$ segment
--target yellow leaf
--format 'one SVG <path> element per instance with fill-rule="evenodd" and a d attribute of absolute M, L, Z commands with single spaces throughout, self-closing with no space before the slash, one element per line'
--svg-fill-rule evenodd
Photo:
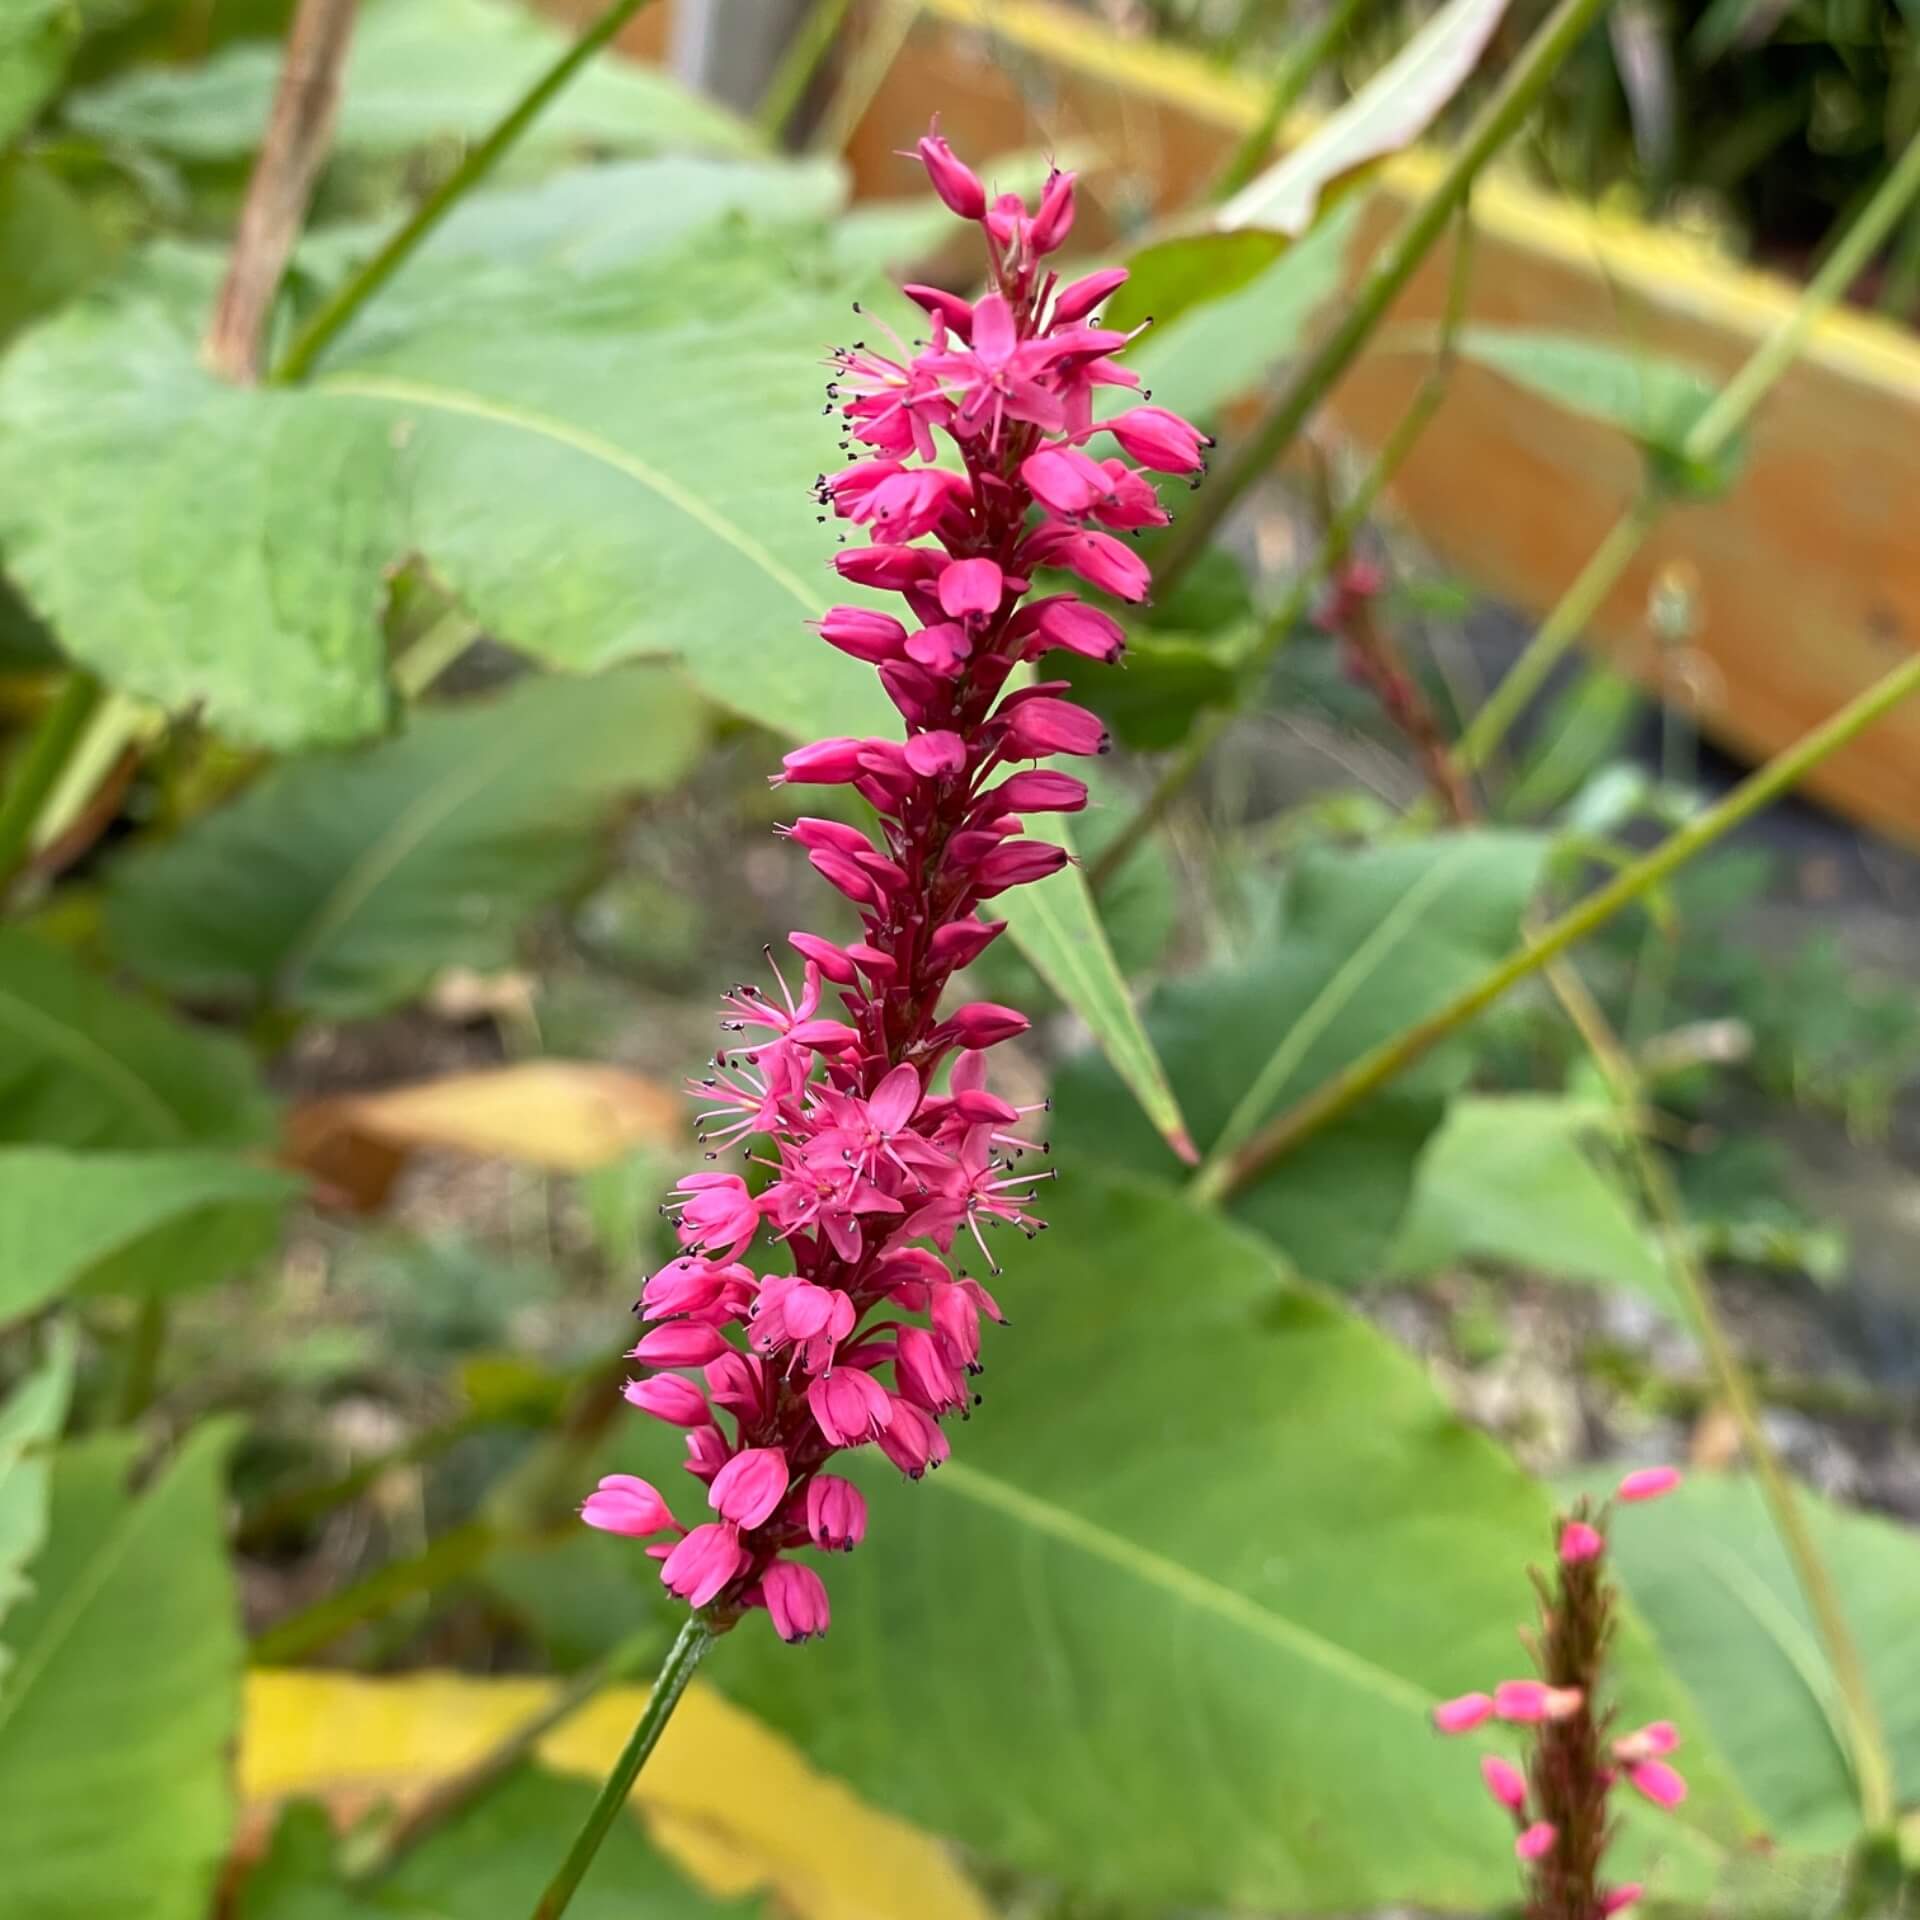
<path fill-rule="evenodd" d="M 989 1920 L 991 1910 L 936 1839 L 865 1804 L 844 1785 L 814 1770 L 795 1748 L 709 1687 L 695 1684 L 681 1704 L 632 1796 L 655 1843 L 695 1881 L 723 1898 L 765 1889 L 801 1920 Z M 248 1675 L 239 1789 L 250 1804 L 303 1796 L 357 1809 L 376 1796 L 407 1802 L 449 1774 L 469 1766 L 504 1736 L 539 1713 L 555 1691 L 552 1682 L 428 1673 L 385 1679 L 319 1671 L 261 1670 Z M 644 1704 L 644 1688 L 610 1688 L 546 1737 L 536 1751 L 540 1762 L 557 1773 L 595 1781 L 605 1776 Z"/>

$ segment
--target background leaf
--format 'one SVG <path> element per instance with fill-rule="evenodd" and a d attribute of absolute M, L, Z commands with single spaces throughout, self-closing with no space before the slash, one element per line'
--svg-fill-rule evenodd
<path fill-rule="evenodd" d="M 1619 1174 L 1595 1156 L 1587 1142 L 1614 1123 L 1611 1111 L 1554 1094 L 1457 1098 L 1420 1156 L 1411 1203 L 1387 1259 L 1389 1272 L 1404 1276 L 1426 1275 L 1466 1261 L 1483 1261 L 1637 1293 L 1673 1315 L 1679 1312 L 1660 1254 Z"/>
<path fill-rule="evenodd" d="M 79 38 L 81 22 L 77 0 L 8 0 L 0 9 L 0 148 L 29 126 L 57 90 L 70 55 Z"/>
<path fill-rule="evenodd" d="M 340 154 L 402 154 L 436 140 L 473 139 L 485 133 L 565 47 L 572 36 L 527 8 L 500 0 L 370 0 L 355 28 L 333 145 Z M 70 124 L 92 135 L 202 162 L 245 158 L 258 145 L 282 59 L 277 40 L 233 44 L 197 65 L 141 67 L 73 99 L 65 111 Z M 684 149 L 743 153 L 758 144 L 750 131 L 726 112 L 688 93 L 659 72 L 627 61 L 600 60 L 587 67 L 534 122 L 520 142 L 520 154 L 588 146 L 618 152 Z"/>
<path fill-rule="evenodd" d="M 0 929 L 0 1142 L 54 1145 L 78 1149 L 135 1148 L 254 1144 L 271 1135 L 273 1114 L 244 1049 L 226 1037 L 193 1029 L 108 985 L 59 950 L 15 929 Z"/>
<path fill-rule="evenodd" d="M 60 1339 L 38 1367 L 18 1382 L 0 1408 L 0 1630 L 4 1629 L 8 1611 L 33 1585 L 25 1571 L 43 1544 L 46 1531 L 52 1447 L 65 1420 L 72 1387 L 75 1351 L 72 1339 Z M 13 1654 L 0 1639 L 0 1686 L 4 1685 Z"/>
<path fill-rule="evenodd" d="M 1148 1182 L 1080 1161 L 1049 1196 L 1050 1232 L 1014 1250 L 995 1289 L 1015 1327 L 990 1347 L 987 1404 L 951 1463 L 913 1487 L 877 1460 L 854 1456 L 874 1509 L 866 1543 L 830 1568 L 834 1630 L 810 1660 L 793 1660 L 756 1619 L 736 1634 L 711 1674 L 860 1789 L 998 1859 L 1131 1904 L 1296 1912 L 1395 1903 L 1478 1911 L 1509 1895 L 1512 1860 L 1467 1748 L 1435 1739 L 1424 1719 L 1431 1702 L 1514 1669 L 1513 1622 L 1526 1608 L 1525 1562 L 1547 1546 L 1547 1514 L 1536 1493 L 1493 1445 L 1451 1419 L 1413 1362 L 1372 1329 L 1290 1283 L 1263 1243 Z M 1739 1807 L 1707 1748 L 1688 1813 L 1710 1830 L 1734 1827 Z M 1629 1714 L 1664 1696 L 1644 1635 L 1627 1631 L 1622 1681 Z M 1712 1870 L 1711 1854 L 1687 1828 L 1661 1827 L 1673 1892 Z"/>
<path fill-rule="evenodd" d="M 583 885 L 595 871 L 597 831 L 618 795 L 659 790 L 681 777 L 705 744 L 701 705 L 670 672 L 640 668 L 591 680 L 530 677 L 496 697 L 418 711 L 401 737 L 349 755 L 303 757 L 275 768 L 230 806 L 195 823 L 178 840 L 117 862 L 108 880 L 107 931 L 116 951 L 145 978 L 192 999 L 291 1008 L 344 1019 L 377 1013 L 414 997 L 441 968 L 457 963 L 495 970 L 512 960 L 517 930 L 536 908 Z"/>
<path fill-rule="evenodd" d="M 1858 1834 L 1859 1816 L 1837 1715 L 1836 1692 L 1820 1641 L 1758 1487 L 1748 1477 L 1699 1475 L 1670 1499 L 1622 1515 L 1612 1531 L 1614 1557 L 1630 1593 L 1774 1833 L 1783 1843 L 1811 1851 L 1845 1848 Z M 1920 1545 L 1911 1532 L 1872 1515 L 1846 1511 L 1801 1488 L 1800 1508 L 1856 1635 L 1893 1755 L 1902 1805 L 1920 1793 L 1920 1641 L 1912 1629 L 1914 1596 L 1920 1592 Z"/>
<path fill-rule="evenodd" d="M 80 1154 L 29 1146 L 0 1149 L 0 1327 L 76 1287 L 93 1292 L 167 1292 L 220 1280 L 273 1243 L 287 1206 L 302 1190 L 295 1177 L 227 1155 L 205 1152 Z"/>
<path fill-rule="evenodd" d="M 1271 920 L 1253 937 L 1246 960 L 1161 985 L 1147 1004 L 1147 1026 L 1202 1150 L 1210 1149 L 1236 1114 L 1243 1132 L 1298 1098 L 1360 1053 L 1437 1007 L 1511 948 L 1544 857 L 1544 842 L 1528 835 L 1485 832 L 1343 852 L 1309 851 L 1290 870 Z M 1465 1076 L 1469 1055 L 1458 1045 L 1442 1048 L 1345 1119 L 1316 1134 L 1233 1201 L 1234 1212 L 1266 1233 L 1307 1275 L 1323 1281 L 1356 1282 L 1378 1277 L 1412 1190 L 1416 1160 Z M 1141 1171 L 1177 1178 L 1171 1158 L 1113 1093 L 1110 1068 L 1083 1055 L 1065 1064 L 1056 1084 L 1057 1134 Z"/>
<path fill-rule="evenodd" d="M 34 1592 L 9 1615 L 5 1634 L 15 1662 L 0 1683 L 0 1876 L 11 1909 L 34 1920 L 204 1920 L 231 1829 L 229 1749 L 236 1732 L 241 1651 L 232 1581 L 221 1542 L 222 1478 L 229 1431 L 218 1424 L 201 1426 L 143 1496 L 133 1498 L 126 1485 L 137 1440 L 120 1434 L 77 1444 L 58 1455 L 52 1474 L 52 1530 L 32 1569 Z"/>

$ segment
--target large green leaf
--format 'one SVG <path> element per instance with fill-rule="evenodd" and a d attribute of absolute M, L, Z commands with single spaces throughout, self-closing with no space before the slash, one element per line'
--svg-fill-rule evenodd
<path fill-rule="evenodd" d="M 0 149 L 30 124 L 57 90 L 82 27 L 77 0 L 0 0 Z M 9 259 L 10 275 L 16 264 Z"/>
<path fill-rule="evenodd" d="M 204 1920 L 231 1829 L 230 1752 L 237 1729 L 241 1649 L 232 1581 L 220 1537 L 226 1429 L 201 1427 L 145 1494 L 134 1499 L 126 1488 L 137 1441 L 119 1434 L 75 1445 L 57 1457 L 52 1476 L 52 1529 L 31 1571 L 35 1591 L 12 1611 L 5 1629 L 15 1662 L 0 1683 L 0 1875 L 8 1912 L 29 1920 Z"/>
<path fill-rule="evenodd" d="M 1244 961 L 1164 984 L 1149 1002 L 1146 1025 L 1200 1146 L 1208 1152 L 1249 1137 L 1265 1118 L 1301 1097 L 1369 1047 L 1429 1013 L 1477 977 L 1518 939 L 1521 912 L 1541 870 L 1545 844 L 1533 836 L 1484 831 L 1355 852 L 1310 851 L 1291 868 L 1273 920 L 1254 937 Z M 1378 1278 L 1413 1187 L 1415 1163 L 1467 1068 L 1465 1049 L 1445 1046 L 1345 1119 L 1320 1131 L 1235 1199 L 1233 1205 L 1315 1279 L 1349 1282 Z M 1124 1165 L 1174 1178 L 1172 1160 L 1114 1093 L 1106 1065 L 1082 1056 L 1065 1065 L 1056 1087 L 1057 1137 L 1090 1144 Z"/>
<path fill-rule="evenodd" d="M 1386 1262 L 1390 1274 L 1420 1276 L 1466 1261 L 1490 1261 L 1535 1273 L 1632 1290 L 1672 1313 L 1679 1311 L 1659 1251 L 1617 1173 L 1595 1157 L 1586 1142 L 1613 1124 L 1611 1110 L 1550 1094 L 1457 1099 L 1419 1159 L 1411 1202 Z"/>
<path fill-rule="evenodd" d="M 569 36 L 527 8 L 501 0 L 371 0 L 356 28 L 345 75 L 335 148 L 345 154 L 400 155 L 436 140 L 476 137 L 489 129 L 564 48 Z M 245 158 L 258 146 L 282 62 L 281 46 L 265 41 L 233 45 L 198 65 L 141 67 L 71 100 L 65 114 L 73 125 L 102 139 L 149 147 L 188 161 L 219 161 Z M 570 83 L 521 136 L 520 153 L 589 148 L 625 152 L 671 150 L 750 151 L 759 143 L 739 121 L 646 67 L 604 55 Z"/>
<path fill-rule="evenodd" d="M 1225 204 L 1218 218 L 1223 229 L 1266 229 L 1297 236 L 1310 228 L 1327 190 L 1365 167 L 1403 149 L 1417 139 L 1472 73 L 1507 9 L 1510 0 L 1447 0 L 1378 73 L 1302 142 Z"/>
<path fill-rule="evenodd" d="M 207 1152 L 73 1153 L 58 1148 L 0 1147 L 0 1327 L 76 1287 L 92 1292 L 161 1293 L 219 1281 L 272 1244 L 287 1206 L 301 1191 L 296 1177 L 231 1155 Z"/>
<path fill-rule="evenodd" d="M 133 855 L 111 870 L 107 906 L 108 938 L 129 966 L 160 985 L 191 998 L 298 1009 L 340 1019 L 374 1014 L 410 999 L 450 963 L 497 968 L 510 962 L 521 925 L 536 908 L 586 883 L 597 864 L 598 831 L 618 795 L 663 789 L 682 775 L 705 743 L 701 705 L 674 673 L 645 666 L 589 679 L 529 677 L 498 697 L 420 711 L 399 738 L 359 751 L 287 761 L 226 809 L 198 821 L 173 843 Z"/>
<path fill-rule="evenodd" d="M 74 1358 L 72 1339 L 62 1339 L 35 1371 L 17 1384 L 0 1408 L 0 1629 L 10 1609 L 33 1585 L 24 1572 L 44 1542 L 48 1510 L 51 1447 L 64 1421 L 71 1390 Z M 4 1683 L 13 1655 L 0 1641 L 0 1685 Z"/>
<path fill-rule="evenodd" d="M 369 1885 L 350 1886 L 338 1872 L 335 1839 L 323 1810 L 299 1803 L 282 1814 L 268 1856 L 246 1881 L 237 1920 L 500 1920 L 533 1912 L 569 1837 L 581 1827 L 596 1795 L 590 1783 L 562 1779 L 525 1765 L 406 1855 L 392 1873 Z M 617 1818 L 568 1912 L 578 1920 L 751 1920 L 760 1904 L 717 1900 L 687 1883 L 649 1844 L 635 1818 Z"/>
<path fill-rule="evenodd" d="M 865 1545 L 827 1568 L 835 1614 L 827 1643 L 799 1657 L 751 1621 L 710 1671 L 862 1791 L 988 1854 L 1149 1911 L 1175 1906 L 1294 1912 L 1395 1904 L 1483 1911 L 1512 1888 L 1510 1838 L 1481 1788 L 1471 1748 L 1435 1739 L 1425 1717 L 1434 1701 L 1522 1669 L 1513 1628 L 1528 1606 L 1525 1566 L 1550 1537 L 1540 1496 L 1490 1442 L 1451 1419 L 1414 1363 L 1368 1325 L 1292 1284 L 1262 1242 L 1151 1183 L 1072 1162 L 1050 1203 L 1051 1231 L 1013 1253 L 995 1288 L 1013 1323 L 992 1337 L 985 1412 L 955 1432 L 955 1459 L 915 1487 L 866 1454 L 854 1457 L 874 1510 Z M 1741 1814 L 1710 1749 L 1698 1755 L 1690 1815 L 1700 1830 L 1731 1836 Z M 1622 1641 L 1622 1700 L 1629 1713 L 1652 1712 L 1664 1691 L 1644 1636 L 1630 1625 Z M 1666 1828 L 1674 1892 L 1712 1868 L 1696 1831 Z"/>
<path fill-rule="evenodd" d="M 1621 1513 L 1612 1530 L 1614 1555 L 1635 1605 L 1647 1620 L 1675 1673 L 1684 1681 L 1750 1797 L 1781 1841 L 1808 1851 L 1845 1848 L 1860 1824 L 1830 1666 L 1758 1486 L 1748 1478 L 1698 1475 L 1668 1500 Z M 1920 1540 L 1910 1528 L 1841 1509 L 1802 1489 L 1800 1509 L 1857 1638 L 1894 1758 L 1901 1804 L 1920 1798 L 1920 1636 L 1914 1632 L 1916 1596 L 1920 1596 Z"/>
<path fill-rule="evenodd" d="M 42 1144 L 80 1149 L 157 1148 L 255 1143 L 272 1133 L 272 1113 L 244 1049 L 226 1037 L 194 1031 L 89 973 L 68 955 L 18 930 L 0 929 L 0 1142 Z"/>

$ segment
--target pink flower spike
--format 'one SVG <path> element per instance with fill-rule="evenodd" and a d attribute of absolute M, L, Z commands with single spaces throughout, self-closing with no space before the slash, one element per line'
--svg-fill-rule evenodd
<path fill-rule="evenodd" d="M 678 1543 L 662 1565 L 662 1584 L 696 1608 L 707 1605 L 752 1563 L 733 1526 L 718 1522 L 697 1526 Z"/>
<path fill-rule="evenodd" d="M 1572 1565 L 1594 1560 L 1604 1551 L 1604 1538 L 1594 1527 L 1583 1521 L 1569 1521 L 1561 1530 L 1558 1546 L 1559 1557 L 1564 1564 Z"/>
<path fill-rule="evenodd" d="M 1551 1851 L 1557 1839 L 1557 1829 L 1552 1823 L 1541 1821 L 1528 1826 L 1517 1838 L 1514 1844 L 1514 1851 L 1517 1858 L 1524 1862 L 1538 1861 Z"/>
<path fill-rule="evenodd" d="M 1676 1769 L 1659 1759 L 1650 1759 L 1628 1768 L 1628 1777 L 1632 1785 L 1648 1800 L 1664 1810 L 1670 1811 L 1682 1804 L 1687 1796 L 1687 1785 Z"/>
<path fill-rule="evenodd" d="M 1503 1807 L 1516 1812 L 1524 1808 L 1527 1791 L 1525 1777 L 1510 1761 L 1495 1755 L 1485 1755 L 1480 1761 L 1482 1776 L 1490 1794 Z"/>
<path fill-rule="evenodd" d="M 947 207 L 964 220 L 979 221 L 988 209 L 986 192 L 979 178 L 955 156 L 949 144 L 937 133 L 937 116 L 934 125 L 918 143 L 918 154 L 935 192 Z"/>
<path fill-rule="evenodd" d="M 779 1637 L 790 1644 L 825 1634 L 830 1623 L 830 1607 L 826 1589 L 818 1574 L 808 1567 L 786 1560 L 778 1560 L 766 1570 L 760 1581 L 761 1595 Z"/>
<path fill-rule="evenodd" d="M 1602 1898 L 1600 1909 L 1602 1920 L 1607 1920 L 1633 1906 L 1643 1897 L 1644 1887 L 1639 1883 L 1626 1883 L 1605 1893 Z"/>
<path fill-rule="evenodd" d="M 1496 1705 L 1489 1694 L 1474 1692 L 1443 1702 L 1433 1710 L 1432 1718 L 1437 1729 L 1444 1734 L 1454 1735 L 1466 1732 L 1478 1726 L 1494 1714 Z"/>
<path fill-rule="evenodd" d="M 651 1484 L 632 1475 L 618 1474 L 602 1477 L 595 1492 L 587 1498 L 580 1512 L 585 1524 L 603 1531 L 638 1538 L 669 1529 L 679 1530 L 669 1507 Z"/>
<path fill-rule="evenodd" d="M 951 619 L 971 618 L 986 619 L 997 613 L 1004 590 L 1004 575 L 999 565 L 991 559 L 974 558 L 953 561 L 941 574 L 937 594 L 941 608 Z"/>
<path fill-rule="evenodd" d="M 778 1447 L 757 1447 L 738 1451 L 719 1472 L 710 1487 L 709 1504 L 725 1518 L 744 1530 L 756 1529 L 769 1519 L 784 1497 L 790 1480 L 786 1457 Z"/>
<path fill-rule="evenodd" d="M 1677 1468 L 1663 1465 L 1630 1471 L 1620 1482 L 1616 1490 L 1616 1497 L 1623 1502 L 1631 1503 L 1644 1502 L 1662 1497 L 1679 1487 L 1682 1476 Z"/>

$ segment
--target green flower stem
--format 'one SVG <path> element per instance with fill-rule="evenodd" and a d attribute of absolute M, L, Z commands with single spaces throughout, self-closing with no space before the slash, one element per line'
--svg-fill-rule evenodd
<path fill-rule="evenodd" d="M 1283 60 L 1259 120 L 1244 135 L 1210 190 L 1210 199 L 1223 202 L 1248 183 L 1263 166 L 1286 119 L 1322 66 L 1369 0 L 1333 0 L 1312 32 Z"/>
<path fill-rule="evenodd" d="M 1793 363 L 1814 327 L 1856 279 L 1920 192 L 1920 138 L 1913 140 L 1788 312 L 1722 389 L 1687 434 L 1680 448 L 1683 469 L 1709 468 L 1727 451 L 1761 401 Z M 1462 736 L 1457 752 L 1465 772 L 1483 767 L 1566 650 L 1578 640 L 1666 508 L 1672 495 L 1652 478 L 1642 493 L 1620 518 Z"/>
<path fill-rule="evenodd" d="M 1141 806 L 1088 867 L 1088 882 L 1096 896 L 1113 879 L 1194 778 L 1216 744 L 1235 721 L 1241 697 L 1258 682 L 1297 631 L 1323 581 L 1341 565 L 1381 495 L 1413 449 L 1443 400 L 1454 365 L 1453 347 L 1463 316 L 1471 273 L 1472 231 L 1468 210 L 1462 206 L 1448 298 L 1434 360 L 1413 397 L 1346 504 L 1327 527 L 1317 551 L 1282 602 L 1235 662 L 1235 698 L 1200 718 Z"/>
<path fill-rule="evenodd" d="M 0 888 L 11 880 L 32 853 L 32 835 L 44 808 L 103 697 L 101 681 L 83 670 L 74 670 L 45 713 L 0 804 Z"/>
<path fill-rule="evenodd" d="M 1607 6 L 1609 0 L 1561 0 L 1512 65 L 1499 90 L 1470 125 L 1441 177 L 1387 243 L 1356 292 L 1342 319 L 1296 368 L 1257 425 L 1205 488 L 1153 559 L 1158 589 L 1164 596 L 1208 546 L 1219 523 L 1247 489 L 1271 467 L 1357 355 L 1466 198 L 1477 174 L 1519 131 L 1562 64 Z"/>
<path fill-rule="evenodd" d="M 755 111 L 755 123 L 770 140 L 781 140 L 841 29 L 852 0 L 815 0 L 793 35 Z"/>
<path fill-rule="evenodd" d="M 1517 984 L 1540 970 L 1797 783 L 1824 760 L 1920 689 L 1920 654 L 1885 675 L 1844 708 L 1742 782 L 1723 799 L 1559 917 L 1435 1013 L 1370 1050 L 1262 1128 L 1238 1153 L 1198 1176 L 1190 1191 L 1202 1202 L 1222 1201 L 1409 1067 Z"/>
<path fill-rule="evenodd" d="M 609 1775 L 581 1831 L 535 1909 L 531 1920 L 556 1920 L 565 1912 L 612 1824 L 624 1806 L 634 1782 L 657 1743 L 699 1663 L 717 1635 L 714 1628 L 697 1613 L 689 1616 L 660 1668 L 645 1707 L 626 1746 Z"/>
<path fill-rule="evenodd" d="M 1638 1072 L 1572 962 L 1563 957 L 1548 965 L 1547 979 L 1582 1038 L 1623 1121 L 1623 1138 L 1660 1242 L 1668 1275 L 1695 1326 L 1720 1398 L 1730 1410 L 1778 1534 L 1826 1651 L 1839 1701 L 1862 1820 L 1870 1833 L 1890 1830 L 1896 1814 L 1894 1775 L 1883 1726 L 1860 1651 L 1833 1579 L 1806 1524 L 1799 1497 L 1764 1429 L 1753 1385 L 1720 1318 L 1706 1274 L 1694 1252 L 1679 1191 L 1667 1161 L 1654 1149 L 1641 1122 L 1643 1099 Z"/>
<path fill-rule="evenodd" d="M 362 268 L 332 294 L 297 332 L 268 375 L 269 384 L 286 385 L 302 380 L 345 326 L 420 246 L 459 201 L 491 171 L 550 102 L 571 80 L 651 0 L 612 0 L 578 40 L 545 71 L 482 140 L 470 150 L 452 174 L 422 202 L 409 219 Z"/>

